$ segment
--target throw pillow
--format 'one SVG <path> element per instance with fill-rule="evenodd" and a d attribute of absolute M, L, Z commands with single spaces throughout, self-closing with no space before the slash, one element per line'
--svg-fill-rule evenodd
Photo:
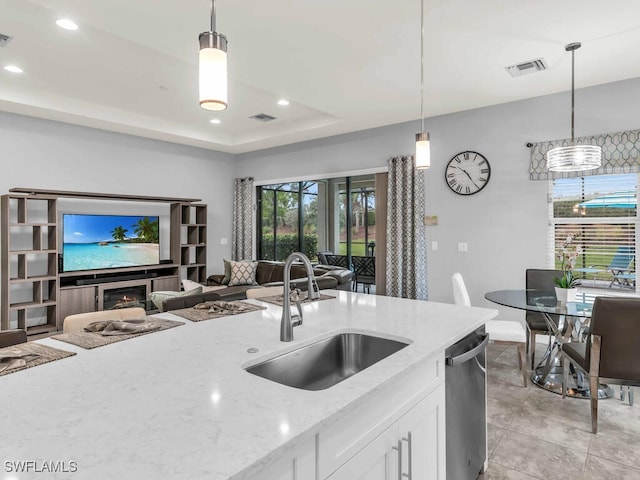
<path fill-rule="evenodd" d="M 189 291 L 194 289 L 201 288 L 203 293 L 207 292 L 227 288 L 223 286 L 204 286 L 198 283 L 188 279 L 182 280 L 183 291 Z"/>
<path fill-rule="evenodd" d="M 202 286 L 199 287 L 192 290 L 183 292 L 165 291 L 160 291 L 150 292 L 149 296 L 151 300 L 161 313 L 163 311 L 163 304 L 167 299 L 194 294 L 198 294 L 202 293 Z"/>
<path fill-rule="evenodd" d="M 247 261 L 240 262 L 230 261 L 231 271 L 231 276 L 228 286 L 247 285 L 256 285 L 256 274 L 258 262 L 245 262 Z"/>
<path fill-rule="evenodd" d="M 231 277 L 231 260 L 223 259 L 224 267 L 224 276 L 222 280 L 222 285 L 228 285 L 229 282 Z"/>

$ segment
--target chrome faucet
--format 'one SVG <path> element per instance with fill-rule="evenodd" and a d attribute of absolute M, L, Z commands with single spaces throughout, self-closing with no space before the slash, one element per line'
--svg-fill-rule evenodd
<path fill-rule="evenodd" d="M 280 330 L 280 341 L 287 342 L 293 341 L 293 327 L 302 324 L 303 320 L 301 302 L 298 291 L 295 300 L 298 313 L 292 317 L 290 309 L 291 304 L 290 275 L 291 266 L 295 260 L 301 260 L 306 269 L 308 282 L 307 289 L 307 298 L 311 300 L 316 300 L 320 298 L 318 287 L 310 260 L 303 254 L 299 252 L 293 252 L 287 259 L 284 268 L 283 307 Z"/>

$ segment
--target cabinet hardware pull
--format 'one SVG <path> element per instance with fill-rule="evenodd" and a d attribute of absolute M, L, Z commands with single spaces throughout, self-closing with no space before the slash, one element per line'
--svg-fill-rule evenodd
<path fill-rule="evenodd" d="M 407 437 L 403 437 L 401 441 L 406 441 L 408 445 L 408 472 L 407 474 L 403 473 L 402 476 L 407 478 L 408 480 L 412 480 L 413 477 L 412 472 L 412 435 L 410 431 L 407 433 Z"/>
<path fill-rule="evenodd" d="M 401 480 L 403 476 L 402 467 L 402 440 L 398 440 L 397 446 L 391 447 L 395 450 L 397 450 L 398 454 L 398 480 Z"/>

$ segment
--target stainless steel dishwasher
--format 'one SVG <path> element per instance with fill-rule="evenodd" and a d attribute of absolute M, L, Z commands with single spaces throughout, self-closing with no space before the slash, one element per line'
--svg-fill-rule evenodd
<path fill-rule="evenodd" d="M 475 480 L 484 466 L 487 451 L 486 440 L 486 369 L 485 349 L 489 340 L 483 326 L 450 347 L 445 352 L 446 363 L 445 374 L 446 417 L 446 474 L 448 480 Z"/>

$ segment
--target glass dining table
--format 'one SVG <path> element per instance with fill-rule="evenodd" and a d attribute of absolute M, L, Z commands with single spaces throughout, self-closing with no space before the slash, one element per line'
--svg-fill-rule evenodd
<path fill-rule="evenodd" d="M 584 341 L 588 332 L 588 325 L 590 320 L 592 308 L 596 295 L 585 293 L 579 293 L 575 302 L 558 302 L 554 291 L 528 289 L 502 290 L 485 293 L 485 299 L 497 304 L 526 311 L 539 312 L 543 317 L 551 334 L 547 348 L 542 358 L 534 369 L 531 378 L 533 384 L 557 394 L 562 394 L 562 377 L 563 371 L 560 359 L 562 344 L 571 341 Z M 572 370 L 567 391 L 567 396 L 582 398 L 590 398 L 588 379 L 580 372 Z M 606 385 L 599 385 L 598 398 L 607 398 L 612 396 L 612 390 Z"/>

